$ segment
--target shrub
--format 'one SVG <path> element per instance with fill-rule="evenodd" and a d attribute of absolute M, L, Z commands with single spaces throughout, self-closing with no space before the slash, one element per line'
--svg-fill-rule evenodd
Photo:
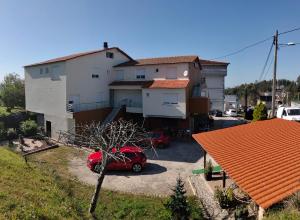
<path fill-rule="evenodd" d="M 190 207 L 187 201 L 186 192 L 186 191 L 184 188 L 184 184 L 181 178 L 179 177 L 178 176 L 176 185 L 173 190 L 173 194 L 171 196 L 169 200 L 165 205 L 166 208 L 171 211 L 173 219 L 178 220 L 184 219 L 188 219 L 190 215 Z"/>
<path fill-rule="evenodd" d="M 207 166 L 205 172 L 205 176 L 206 180 L 210 181 L 212 178 L 213 167 L 212 162 L 210 159 L 207 164 Z"/>
<path fill-rule="evenodd" d="M 219 187 L 216 187 L 214 194 L 215 199 L 218 201 L 222 209 L 223 207 L 224 209 L 234 207 L 236 204 L 236 200 L 234 196 L 233 189 L 231 188 L 223 189 Z"/>
<path fill-rule="evenodd" d="M 0 140 L 4 140 L 6 138 L 7 132 L 5 127 L 4 122 L 0 122 Z"/>
<path fill-rule="evenodd" d="M 25 136 L 31 136 L 36 135 L 37 131 L 37 129 L 38 127 L 36 122 L 32 120 L 26 120 L 28 121 L 23 121 L 20 126 L 20 129 L 24 135 Z"/>
<path fill-rule="evenodd" d="M 235 215 L 235 219 L 240 220 L 246 219 L 248 217 L 249 213 L 247 206 L 239 206 L 241 207 L 237 207 L 234 214 Z"/>
<path fill-rule="evenodd" d="M 255 121 L 266 120 L 267 118 L 267 110 L 266 106 L 262 103 L 260 103 L 256 106 L 255 106 L 253 114 L 253 121 Z"/>
<path fill-rule="evenodd" d="M 9 128 L 7 131 L 7 139 L 10 140 L 17 138 L 17 134 L 16 129 L 12 128 Z"/>

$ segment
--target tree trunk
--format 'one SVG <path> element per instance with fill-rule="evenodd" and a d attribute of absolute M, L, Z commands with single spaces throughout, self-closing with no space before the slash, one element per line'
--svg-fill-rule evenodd
<path fill-rule="evenodd" d="M 99 175 L 95 189 L 95 191 L 90 204 L 89 212 L 92 214 L 93 214 L 96 208 L 98 199 L 99 197 L 99 195 L 102 185 L 105 175 L 106 170 L 106 166 L 100 171 Z"/>

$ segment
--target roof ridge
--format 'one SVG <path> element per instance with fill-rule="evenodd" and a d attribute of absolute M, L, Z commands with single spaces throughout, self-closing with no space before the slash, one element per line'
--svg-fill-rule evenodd
<path fill-rule="evenodd" d="M 89 51 L 83 52 L 74 53 L 67 55 L 58 57 L 43 61 L 37 63 L 31 64 L 24 66 L 25 67 L 37 66 L 39 65 L 48 64 L 52 63 L 61 62 L 73 59 L 83 56 L 90 55 L 96 53 L 102 52 L 114 49 L 118 50 L 120 52 L 131 60 L 133 60 L 133 58 L 132 58 L 122 50 L 120 48 L 116 47 L 112 47 L 108 48 Z"/>

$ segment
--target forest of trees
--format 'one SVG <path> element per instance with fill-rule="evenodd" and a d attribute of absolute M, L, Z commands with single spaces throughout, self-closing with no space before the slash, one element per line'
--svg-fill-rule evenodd
<path fill-rule="evenodd" d="M 271 92 L 272 90 L 272 80 L 267 81 L 266 80 L 259 82 L 242 84 L 238 86 L 230 88 L 225 89 L 225 95 L 237 95 L 239 98 L 241 104 L 245 103 L 244 97 L 245 97 L 246 88 L 247 88 L 248 104 L 249 105 L 256 105 L 260 93 L 267 92 Z M 277 88 L 279 88 L 285 91 L 285 92 L 289 92 L 289 101 L 294 100 L 299 100 L 300 86 L 300 77 L 299 75 L 296 81 L 294 81 L 283 79 L 277 80 Z"/>

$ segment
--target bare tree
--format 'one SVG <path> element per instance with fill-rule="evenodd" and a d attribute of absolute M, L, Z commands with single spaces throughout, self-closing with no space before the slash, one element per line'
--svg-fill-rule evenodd
<path fill-rule="evenodd" d="M 73 146 L 96 149 L 99 149 L 102 155 L 102 160 L 97 164 L 98 180 L 95 189 L 95 191 L 90 204 L 89 212 L 93 214 L 96 208 L 97 203 L 102 184 L 107 170 L 107 165 L 111 163 L 114 160 L 121 160 L 125 162 L 125 159 L 131 159 L 126 158 L 124 154 L 120 153 L 120 149 L 125 145 L 138 146 L 145 148 L 153 148 L 152 142 L 147 136 L 145 130 L 134 123 L 120 119 L 121 120 L 116 121 L 106 124 L 94 123 L 78 126 L 67 132 L 60 132 L 60 142 L 66 145 Z"/>

